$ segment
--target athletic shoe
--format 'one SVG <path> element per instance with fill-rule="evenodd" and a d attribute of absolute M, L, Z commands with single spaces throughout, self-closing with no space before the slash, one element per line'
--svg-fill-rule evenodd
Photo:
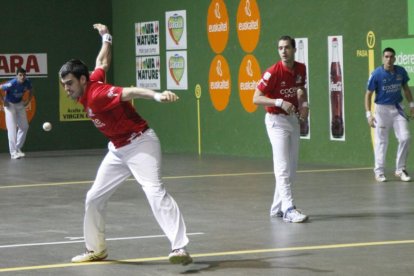
<path fill-rule="evenodd" d="M 18 156 L 19 154 L 20 156 L 21 157 L 25 157 L 25 153 L 23 152 L 19 149 L 17 151 Z"/>
<path fill-rule="evenodd" d="M 285 222 L 298 223 L 300 223 L 306 221 L 308 218 L 309 217 L 304 214 L 303 214 L 298 210 L 294 207 L 290 207 L 284 214 L 283 219 Z"/>
<path fill-rule="evenodd" d="M 188 265 L 188 264 L 192 263 L 193 260 L 192 259 L 188 252 L 187 252 L 185 248 L 179 248 L 181 249 L 176 249 L 172 251 L 169 255 L 169 262 L 173 264 L 177 264 Z"/>
<path fill-rule="evenodd" d="M 411 177 L 408 174 L 406 170 L 403 170 L 395 172 L 395 176 L 400 177 L 401 181 L 407 182 L 411 181 Z"/>
<path fill-rule="evenodd" d="M 73 257 L 71 261 L 74 263 L 89 262 L 95 261 L 99 261 L 105 259 L 108 255 L 107 250 L 104 250 L 96 254 L 94 251 L 88 251 L 83 254 Z"/>
<path fill-rule="evenodd" d="M 21 154 L 20 156 L 16 151 L 16 153 L 12 153 L 11 155 L 11 159 L 20 159 L 21 158 Z"/>
<path fill-rule="evenodd" d="M 386 182 L 387 180 L 384 174 L 379 174 L 375 176 L 375 178 L 377 182 Z"/>

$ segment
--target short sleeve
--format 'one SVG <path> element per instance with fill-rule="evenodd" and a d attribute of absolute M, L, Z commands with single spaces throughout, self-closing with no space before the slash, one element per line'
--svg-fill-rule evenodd
<path fill-rule="evenodd" d="M 109 110 L 115 107 L 120 104 L 122 92 L 123 88 L 110 85 L 111 84 L 98 84 L 94 89 L 91 95 L 90 104 L 94 112 L 100 112 Z"/>
<path fill-rule="evenodd" d="M 371 91 L 375 91 L 377 87 L 376 88 L 375 76 L 374 72 L 376 71 L 372 72 L 368 80 L 367 85 L 367 90 Z"/>
<path fill-rule="evenodd" d="M 106 75 L 105 71 L 101 68 L 96 68 L 90 75 L 90 80 L 92 81 L 96 81 L 100 82 L 105 83 L 106 79 Z"/>
<path fill-rule="evenodd" d="M 268 71 L 266 71 L 262 76 L 262 77 L 257 86 L 257 89 L 264 93 L 269 85 L 270 80 L 272 76 L 272 74 Z"/>

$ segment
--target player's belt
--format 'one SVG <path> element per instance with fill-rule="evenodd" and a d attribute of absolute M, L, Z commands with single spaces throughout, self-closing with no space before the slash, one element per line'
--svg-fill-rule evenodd
<path fill-rule="evenodd" d="M 137 135 L 134 139 L 138 138 L 139 137 L 149 129 L 149 128 L 147 125 L 144 129 L 137 133 Z"/>
<path fill-rule="evenodd" d="M 288 115 L 286 113 L 278 111 L 273 111 L 275 112 L 266 112 L 272 115 Z"/>
<path fill-rule="evenodd" d="M 125 144 L 130 144 L 131 142 L 139 137 L 149 129 L 149 127 L 147 126 L 144 128 L 139 132 L 135 133 L 135 136 L 133 138 L 129 138 L 127 143 Z"/>

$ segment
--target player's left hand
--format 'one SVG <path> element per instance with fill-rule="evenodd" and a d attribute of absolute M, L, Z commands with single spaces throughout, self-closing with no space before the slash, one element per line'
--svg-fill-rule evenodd
<path fill-rule="evenodd" d="M 290 115 L 290 114 L 294 114 L 296 113 L 296 109 L 294 105 L 287 101 L 283 101 L 281 108 L 287 113 Z"/>
<path fill-rule="evenodd" d="M 109 31 L 106 25 L 100 24 L 101 23 L 97 23 L 93 25 L 93 28 L 97 30 L 98 30 L 99 34 L 102 36 L 107 33 L 109 33 Z"/>
<path fill-rule="evenodd" d="M 167 90 L 161 93 L 161 102 L 174 102 L 178 100 L 179 98 L 176 94 L 170 91 Z"/>

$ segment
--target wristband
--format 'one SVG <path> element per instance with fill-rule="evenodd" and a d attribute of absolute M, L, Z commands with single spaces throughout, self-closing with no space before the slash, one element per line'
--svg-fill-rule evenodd
<path fill-rule="evenodd" d="M 284 100 L 279 98 L 275 100 L 275 106 L 278 107 L 282 107 L 283 101 Z"/>
<path fill-rule="evenodd" d="M 302 107 L 309 107 L 309 106 L 308 102 L 303 102 L 302 105 Z"/>
<path fill-rule="evenodd" d="M 105 33 L 107 34 L 102 35 L 102 43 L 107 42 L 111 44 L 112 44 L 112 37 L 109 33 Z"/>
<path fill-rule="evenodd" d="M 410 108 L 414 108 L 414 102 L 410 102 L 409 105 Z"/>
<path fill-rule="evenodd" d="M 159 102 L 163 101 L 161 99 L 162 94 L 161 96 L 161 93 L 155 93 L 153 97 L 155 101 Z"/>
<path fill-rule="evenodd" d="M 368 118 L 372 116 L 371 111 L 366 111 L 366 118 Z"/>

